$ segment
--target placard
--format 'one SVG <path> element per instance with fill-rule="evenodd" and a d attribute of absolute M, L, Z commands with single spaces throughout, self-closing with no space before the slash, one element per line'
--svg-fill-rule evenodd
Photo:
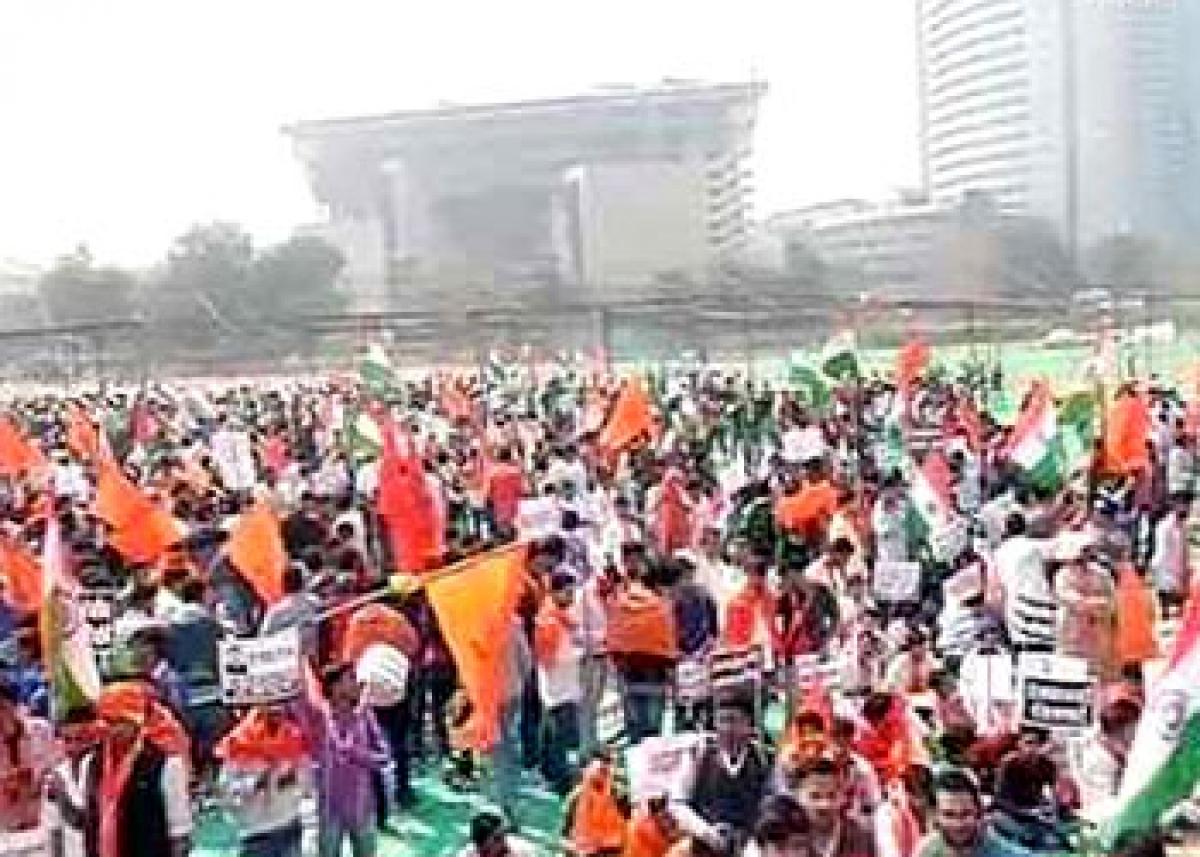
<path fill-rule="evenodd" d="M 672 801 L 687 801 L 705 739 L 704 735 L 693 733 L 685 733 L 675 736 L 646 738 L 626 751 L 626 759 L 632 798 L 638 802 L 665 795 Z"/>
<path fill-rule="evenodd" d="M 264 705 L 286 701 L 298 697 L 301 689 L 301 647 L 298 629 L 291 628 L 266 637 L 225 640 L 219 643 L 219 666 L 222 700 L 225 705 Z"/>
<path fill-rule="evenodd" d="M 1018 662 L 1017 684 L 1021 724 L 1061 732 L 1079 734 L 1093 727 L 1096 714 L 1095 692 L 1096 680 L 1088 674 L 1087 662 L 1080 658 L 1023 653 Z"/>
<path fill-rule="evenodd" d="M 43 857 L 50 854 L 48 837 L 46 829 L 40 826 L 29 830 L 13 831 L 7 831 L 0 835 L 0 857 Z"/>
<path fill-rule="evenodd" d="M 761 683 L 765 664 L 762 648 L 758 644 L 745 647 L 718 649 L 711 654 L 709 662 L 709 679 L 712 692 L 719 693 Z"/>
<path fill-rule="evenodd" d="M 558 498 L 551 496 L 535 497 L 519 501 L 516 524 L 519 533 L 522 538 L 537 539 L 545 538 L 559 532 L 562 524 L 562 511 Z"/>
<path fill-rule="evenodd" d="M 708 665 L 706 661 L 686 659 L 680 661 L 675 668 L 675 692 L 678 700 L 685 703 L 703 700 L 710 696 Z"/>
<path fill-rule="evenodd" d="M 827 660 L 816 654 L 798 655 L 793 661 L 791 667 L 791 680 L 794 687 L 800 690 L 808 690 L 818 686 L 829 688 L 840 686 L 847 664 L 845 656 Z"/>
<path fill-rule="evenodd" d="M 881 602 L 897 604 L 915 602 L 919 600 L 921 577 L 921 568 L 919 563 L 914 561 L 882 561 L 876 565 L 873 577 L 873 590 L 876 599 Z"/>
<path fill-rule="evenodd" d="M 114 639 L 114 622 L 116 614 L 116 604 L 119 593 L 113 589 L 88 588 L 80 591 L 78 602 L 80 611 L 88 629 L 90 644 L 98 654 L 111 649 Z"/>

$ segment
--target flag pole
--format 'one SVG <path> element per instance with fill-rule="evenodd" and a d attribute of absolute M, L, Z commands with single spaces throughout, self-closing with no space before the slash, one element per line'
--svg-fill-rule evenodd
<path fill-rule="evenodd" d="M 382 599 L 394 594 L 405 596 L 415 594 L 431 584 L 456 575 L 464 571 L 489 553 L 498 553 L 523 547 L 528 543 L 519 541 L 495 550 L 470 556 L 438 569 L 419 574 L 400 574 L 392 575 L 389 582 L 368 592 L 338 604 L 319 613 L 314 620 L 318 624 Z M 392 586 L 392 579 L 405 585 Z"/>

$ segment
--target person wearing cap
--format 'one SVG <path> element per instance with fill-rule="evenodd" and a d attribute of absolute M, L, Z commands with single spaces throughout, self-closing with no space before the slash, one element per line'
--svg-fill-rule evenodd
<path fill-rule="evenodd" d="M 544 599 L 535 621 L 534 644 L 538 688 L 544 711 L 544 744 L 541 756 L 542 772 L 553 789 L 561 795 L 567 794 L 574 778 L 567 755 L 579 745 L 580 700 L 582 695 L 581 674 L 583 653 L 578 629 L 580 622 L 575 578 L 568 570 L 555 570 L 550 577 L 550 592 Z"/>
<path fill-rule="evenodd" d="M 473 816 L 469 825 L 469 844 L 457 852 L 456 857 L 538 857 L 538 850 L 530 843 L 525 841 L 510 831 L 503 815 L 492 811 L 482 811 Z"/>

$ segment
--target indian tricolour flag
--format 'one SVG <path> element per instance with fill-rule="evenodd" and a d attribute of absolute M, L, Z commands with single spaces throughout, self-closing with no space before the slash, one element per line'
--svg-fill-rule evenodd
<path fill-rule="evenodd" d="M 1053 487 L 1061 484 L 1063 465 L 1055 405 L 1048 385 L 1039 382 L 1034 387 L 1027 402 L 1019 415 L 1007 450 L 1009 459 L 1027 473 L 1034 483 Z"/>
<path fill-rule="evenodd" d="M 1139 722 L 1119 791 L 1111 812 L 1101 827 L 1103 846 L 1108 852 L 1153 830 L 1165 812 L 1190 795 L 1200 779 L 1200 601 L 1193 598 L 1186 618 L 1178 634 L 1165 672 L 1151 688 L 1145 712 Z"/>
<path fill-rule="evenodd" d="M 372 394 L 378 397 L 384 397 L 394 386 L 395 374 L 386 352 L 382 345 L 377 343 L 370 346 L 360 362 L 359 369 L 360 379 L 364 387 Z"/>
<path fill-rule="evenodd" d="M 945 529 L 952 521 L 954 509 L 954 497 L 953 474 L 945 457 L 940 451 L 934 450 L 927 454 L 921 466 L 912 468 L 910 494 L 911 504 L 908 525 L 911 537 L 921 540 L 926 540 Z"/>
<path fill-rule="evenodd" d="M 43 581 L 44 593 L 40 622 L 44 658 L 51 689 L 51 714 L 58 721 L 72 711 L 88 706 L 98 698 L 101 684 L 94 651 L 91 644 L 89 627 L 84 618 L 78 596 L 78 583 L 66 572 L 64 550 L 59 523 L 52 515 L 48 521 L 43 548 Z"/>

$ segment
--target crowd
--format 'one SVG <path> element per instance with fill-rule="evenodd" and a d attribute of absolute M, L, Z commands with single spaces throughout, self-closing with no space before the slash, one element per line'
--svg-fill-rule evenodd
<path fill-rule="evenodd" d="M 564 853 L 584 857 L 969 857 L 1086 853 L 1156 854 L 1188 831 L 1190 794 L 1200 766 L 1189 754 L 1196 694 L 1188 530 L 1196 472 L 1194 404 L 1157 379 L 1068 390 L 937 369 L 924 345 L 910 343 L 890 373 L 831 363 L 774 387 L 719 368 L 615 379 L 575 369 L 399 377 L 184 384 L 11 399 L 0 425 L 0 854 L 106 857 L 189 854 L 205 811 L 230 814 L 246 857 L 300 855 L 307 799 L 315 799 L 319 855 L 374 855 L 399 818 L 431 812 L 415 784 L 418 761 L 455 789 L 486 795 L 491 808 L 472 817 L 463 857 Z M 286 639 L 299 651 L 272 693 L 244 678 L 237 698 L 221 653 L 230 641 Z M 531 844 L 520 795 L 533 784 L 562 798 L 556 847 Z"/>

